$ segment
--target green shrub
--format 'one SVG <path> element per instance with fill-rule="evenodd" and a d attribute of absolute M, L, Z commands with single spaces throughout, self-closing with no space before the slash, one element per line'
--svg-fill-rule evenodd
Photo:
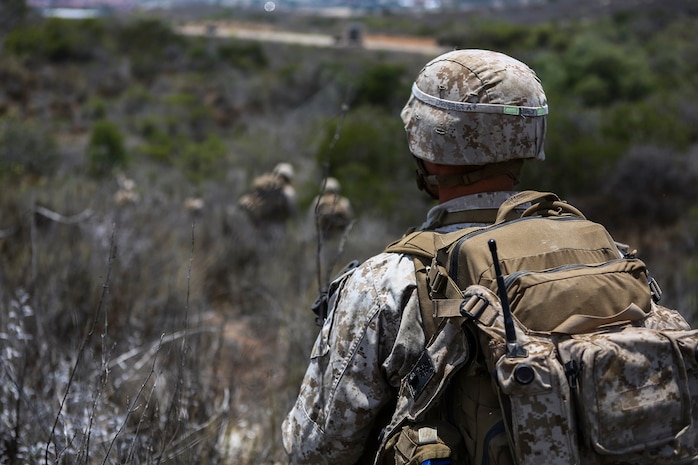
<path fill-rule="evenodd" d="M 687 149 L 696 136 L 696 130 L 689 120 L 682 117 L 680 104 L 667 96 L 658 96 L 650 98 L 646 101 L 632 103 L 630 102 L 621 103 L 610 108 L 604 112 L 604 121 L 602 127 L 603 134 L 607 137 L 629 144 L 651 144 L 668 148 Z"/>
<path fill-rule="evenodd" d="M 3 47 L 6 52 L 21 56 L 57 62 L 68 61 L 88 61 L 93 59 L 99 48 L 105 45 L 106 29 L 104 23 L 96 19 L 74 20 L 67 20 L 56 18 L 50 18 L 42 23 L 20 26 L 9 33 L 5 39 Z"/>
<path fill-rule="evenodd" d="M 566 87 L 570 93 L 577 96 L 585 104 L 590 106 L 607 105 L 613 102 L 625 100 L 633 101 L 643 97 L 653 89 L 654 79 L 645 55 L 632 46 L 624 47 L 607 41 L 595 34 L 585 34 L 574 38 L 568 50 L 566 50 L 562 58 L 568 71 Z"/>
<path fill-rule="evenodd" d="M 395 64 L 388 63 L 386 64 L 377 64 L 365 70 L 358 80 L 358 86 L 357 95 L 354 105 L 360 105 L 364 104 L 384 107 L 388 109 L 396 105 L 404 104 L 405 95 L 409 95 L 411 81 L 409 84 L 405 82 L 406 70 L 404 66 Z"/>
<path fill-rule="evenodd" d="M 175 33 L 169 25 L 162 21 L 155 19 L 140 19 L 127 23 L 116 30 L 120 50 L 125 53 L 131 55 L 151 56 L 154 60 L 162 58 L 168 47 L 174 45 L 180 45 L 184 43 L 185 39 Z"/>
<path fill-rule="evenodd" d="M 178 35 L 164 22 L 153 19 L 140 19 L 127 23 L 116 30 L 116 38 L 119 45 L 119 51 L 129 57 L 133 74 L 136 78 L 147 81 L 153 78 L 162 71 L 176 67 L 183 55 L 183 47 L 186 41 L 184 37 Z"/>
<path fill-rule="evenodd" d="M 107 101 L 97 96 L 91 96 L 85 104 L 85 112 L 90 118 L 98 120 L 99 119 L 103 119 L 106 117 L 109 105 Z"/>
<path fill-rule="evenodd" d="M 163 163 L 172 163 L 173 157 L 177 146 L 177 142 L 160 130 L 151 128 L 146 142 L 138 147 L 139 152 L 155 161 Z"/>
<path fill-rule="evenodd" d="M 190 143 L 183 146 L 180 150 L 177 160 L 177 165 L 187 178 L 194 183 L 201 183 L 207 180 L 213 180 L 220 179 L 225 170 L 221 169 L 227 152 L 224 142 L 219 138 L 215 136 L 210 136 L 206 140 L 201 143 Z"/>
<path fill-rule="evenodd" d="M 87 149 L 88 166 L 90 174 L 97 176 L 102 176 L 108 174 L 115 168 L 127 166 L 127 155 L 124 144 L 123 136 L 119 129 L 115 124 L 105 120 L 100 120 L 95 123 L 92 129 Z"/>
<path fill-rule="evenodd" d="M 253 42 L 246 43 L 242 42 L 231 41 L 219 46 L 217 52 L 219 59 L 223 62 L 237 68 L 248 70 L 257 70 L 266 68 L 270 63 L 262 47 L 259 43 Z"/>
<path fill-rule="evenodd" d="M 509 54 L 514 50 L 528 50 L 547 47 L 562 48 L 567 40 L 565 34 L 559 28 L 549 24 L 545 24 L 534 26 L 527 26 L 506 22 L 485 21 L 479 19 L 470 21 L 465 28 L 461 22 L 456 23 L 451 27 L 446 29 L 437 34 L 437 41 L 440 45 L 461 48 L 477 48 L 501 51 Z"/>
<path fill-rule="evenodd" d="M 25 122 L 12 119 L 0 120 L 0 179 L 12 179 L 16 177 L 26 175 L 41 176 L 53 174 L 58 165 L 59 159 L 56 143 L 46 128 L 33 123 Z"/>

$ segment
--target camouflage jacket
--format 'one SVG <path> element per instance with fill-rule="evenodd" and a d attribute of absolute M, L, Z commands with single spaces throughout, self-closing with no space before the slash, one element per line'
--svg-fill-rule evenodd
<path fill-rule="evenodd" d="M 380 415 L 388 408 L 391 418 L 388 429 L 393 428 L 411 415 L 415 408 L 398 396 L 401 383 L 421 354 L 426 342 L 422 326 L 412 257 L 393 253 L 380 253 L 332 283 L 335 289 L 330 298 L 330 312 L 315 342 L 297 401 L 283 423 L 283 442 L 292 464 L 319 464 L 348 465 L 367 458 L 363 451 L 371 441 L 376 441 L 376 431 L 389 423 L 378 424 Z M 464 197 L 439 205 L 431 210 L 424 225 L 431 224 L 441 211 L 497 208 L 511 193 L 491 193 Z M 449 353 L 448 360 L 464 359 L 463 354 Z M 474 224 L 449 225 L 445 231 Z M 381 437 L 387 437 L 390 431 L 384 431 Z"/>

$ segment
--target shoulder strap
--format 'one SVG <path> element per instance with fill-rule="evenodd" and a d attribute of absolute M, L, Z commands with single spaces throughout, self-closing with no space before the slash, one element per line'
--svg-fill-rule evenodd
<path fill-rule="evenodd" d="M 430 231 L 415 231 L 404 236 L 400 239 L 390 244 L 385 248 L 385 252 L 410 254 L 430 259 L 435 254 L 434 243 L 434 237 L 437 233 Z"/>
<path fill-rule="evenodd" d="M 417 231 L 406 235 L 401 239 L 389 245 L 385 250 L 387 252 L 408 254 L 414 257 L 415 274 L 417 285 L 417 290 L 423 325 L 427 340 L 429 340 L 436 333 L 436 322 L 432 314 L 432 306 L 429 294 L 427 279 L 428 267 L 431 263 L 435 251 L 434 246 L 434 237 L 437 233 L 430 231 Z"/>

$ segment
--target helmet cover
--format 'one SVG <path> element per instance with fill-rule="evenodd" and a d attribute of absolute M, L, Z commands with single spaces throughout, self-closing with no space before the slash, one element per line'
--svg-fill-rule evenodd
<path fill-rule="evenodd" d="M 325 179 L 325 183 L 323 191 L 325 193 L 334 193 L 336 194 L 340 192 L 340 184 L 338 180 L 333 177 L 329 177 Z"/>
<path fill-rule="evenodd" d="M 520 61 L 499 52 L 472 49 L 447 52 L 426 64 L 413 84 L 412 94 L 401 113 L 407 135 L 410 151 L 418 158 L 440 164 L 453 165 L 484 165 L 519 159 L 545 159 L 544 142 L 546 130 L 547 100 L 539 79 L 533 70 Z"/>
<path fill-rule="evenodd" d="M 288 182 L 292 181 L 294 176 L 294 171 L 293 166 L 289 163 L 278 163 L 274 168 L 272 172 L 275 175 L 284 178 Z"/>

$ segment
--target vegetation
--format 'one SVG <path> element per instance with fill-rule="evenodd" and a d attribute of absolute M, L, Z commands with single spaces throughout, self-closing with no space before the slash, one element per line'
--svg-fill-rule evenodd
<path fill-rule="evenodd" d="M 0 381 L 0 462 L 89 464 L 134 463 L 215 464 L 284 463 L 279 426 L 297 391 L 317 329 L 309 309 L 323 284 L 316 274 L 316 246 L 306 211 L 327 173 L 338 178 L 359 215 L 337 263 L 371 256 L 422 218 L 431 201 L 416 191 L 399 113 L 415 75 L 430 57 L 347 48 L 317 48 L 181 35 L 165 21 L 145 16 L 76 21 L 38 19 L 11 2 L 24 13 L 2 31 L 0 62 L 0 346 L 3 353 Z M 492 48 L 511 54 L 536 68 L 550 101 L 547 162 L 526 164 L 521 187 L 556 191 L 594 219 L 608 224 L 614 236 L 638 249 L 665 291 L 664 304 L 678 308 L 698 325 L 698 204 L 698 112 L 692 102 L 697 99 L 698 45 L 694 39 L 697 16 L 687 3 L 684 11 L 641 9 L 583 21 L 554 19 L 532 23 L 473 16 L 440 18 L 366 18 L 368 32 L 434 34 L 446 46 Z M 281 239 L 245 234 L 228 210 L 256 176 L 284 160 L 295 164 L 299 211 Z M 336 22 L 313 18 L 307 30 L 336 29 Z M 202 209 L 193 207 L 192 198 L 204 201 Z"/>
<path fill-rule="evenodd" d="M 88 163 L 88 168 L 91 175 L 102 176 L 108 174 L 117 168 L 123 168 L 127 163 L 127 157 L 123 141 L 123 137 L 116 125 L 107 121 L 101 120 L 95 122 L 88 143 L 87 151 Z"/>

